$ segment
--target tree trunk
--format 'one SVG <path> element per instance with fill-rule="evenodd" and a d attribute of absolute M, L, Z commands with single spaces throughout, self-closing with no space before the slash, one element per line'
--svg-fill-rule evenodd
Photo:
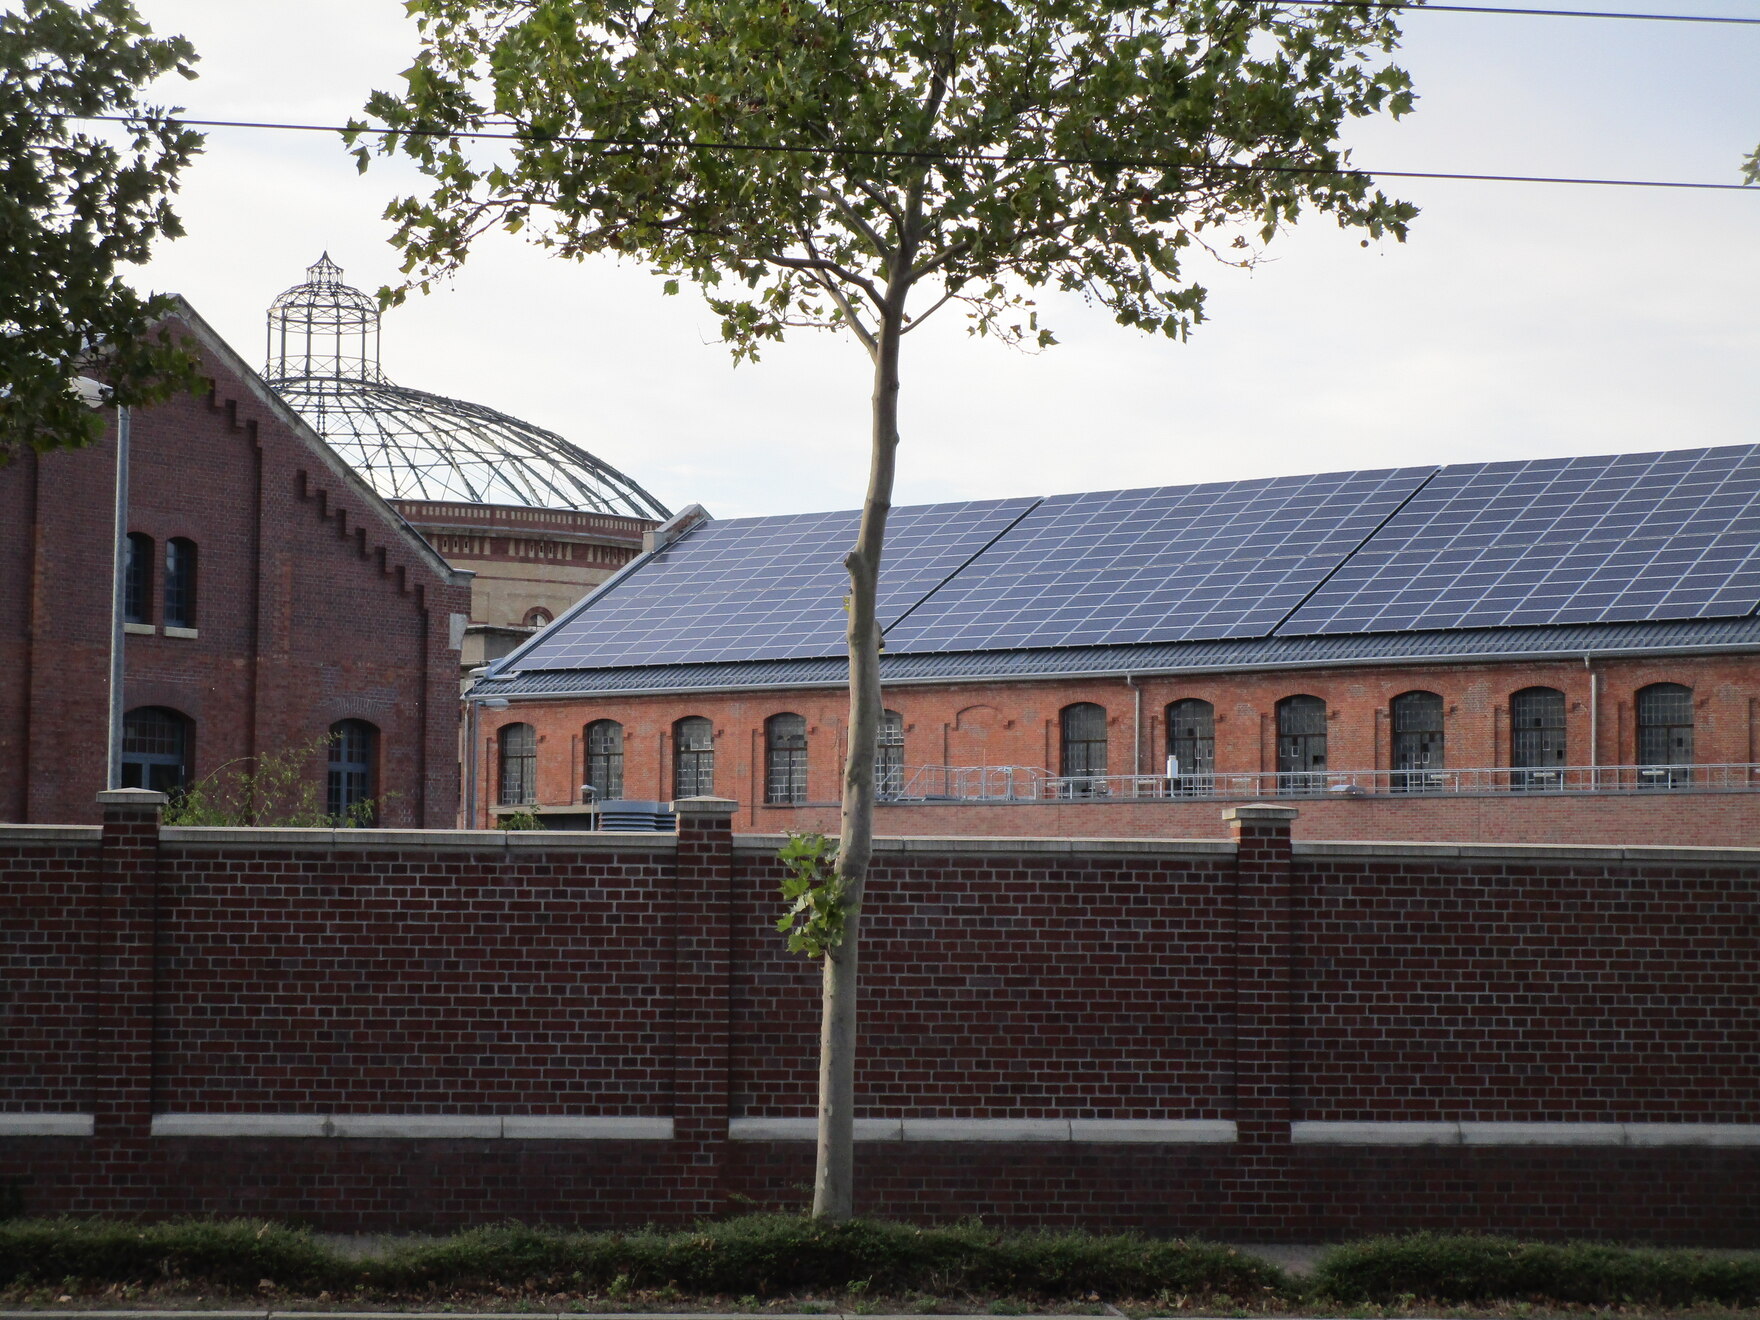
<path fill-rule="evenodd" d="M 817 1164 L 813 1216 L 840 1222 L 853 1214 L 853 1138 L 857 976 L 862 895 L 871 855 L 875 785 L 875 750 L 882 706 L 879 666 L 880 636 L 877 615 L 878 577 L 893 486 L 897 442 L 898 361 L 906 286 L 895 280 L 875 333 L 870 476 L 857 542 L 845 560 L 851 583 L 847 630 L 850 702 L 849 733 L 843 784 L 838 869 L 844 885 L 848 913 L 842 945 L 826 954 L 823 968 Z"/>

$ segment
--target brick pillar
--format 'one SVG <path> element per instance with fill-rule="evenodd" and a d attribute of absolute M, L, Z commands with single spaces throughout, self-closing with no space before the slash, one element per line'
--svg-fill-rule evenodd
<path fill-rule="evenodd" d="M 679 822 L 674 918 L 676 935 L 673 1133 L 682 1164 L 675 1194 L 679 1211 L 688 1216 L 715 1214 L 726 1208 L 721 1176 L 726 1154 L 731 1067 L 732 859 L 731 821 L 739 803 L 711 796 L 680 799 L 671 804 Z"/>
<path fill-rule="evenodd" d="M 1229 808 L 1223 813 L 1237 847 L 1235 919 L 1236 1030 L 1235 1034 L 1236 1118 L 1242 1179 L 1236 1202 L 1244 1226 L 1275 1232 L 1285 1228 L 1293 1094 L 1294 956 L 1291 826 L 1298 813 L 1295 808 L 1258 804 Z"/>
<path fill-rule="evenodd" d="M 119 1212 L 145 1208 L 139 1172 L 149 1138 L 153 1099 L 154 958 L 159 827 L 167 795 L 138 788 L 100 792 L 96 797 L 103 814 L 97 953 L 97 1005 L 93 1084 L 96 1170 L 92 1209 Z"/>

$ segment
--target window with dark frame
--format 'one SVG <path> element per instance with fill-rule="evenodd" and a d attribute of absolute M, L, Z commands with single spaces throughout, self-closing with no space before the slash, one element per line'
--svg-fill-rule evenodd
<path fill-rule="evenodd" d="M 791 805 L 805 802 L 807 797 L 807 739 L 805 719 L 797 714 L 783 713 L 769 717 L 765 722 L 765 803 L 773 805 Z"/>
<path fill-rule="evenodd" d="M 166 627 L 196 628 L 197 574 L 197 547 L 193 541 L 180 537 L 170 539 L 166 545 L 165 579 L 163 605 L 163 620 Z"/>
<path fill-rule="evenodd" d="M 1562 768 L 1567 762 L 1566 707 L 1564 692 L 1547 687 L 1532 687 L 1513 693 L 1509 702 L 1511 789 L 1521 791 L 1542 791 L 1563 787 Z"/>
<path fill-rule="evenodd" d="M 875 775 L 876 795 L 882 798 L 897 798 L 902 794 L 904 786 L 904 720 L 901 713 L 893 710 L 883 710 L 877 732 L 875 760 Z"/>
<path fill-rule="evenodd" d="M 1327 709 L 1323 698 L 1299 693 L 1280 700 L 1276 706 L 1278 773 L 1278 792 L 1289 794 L 1315 793 L 1326 791 L 1327 741 Z"/>
<path fill-rule="evenodd" d="M 585 781 L 593 786 L 600 801 L 619 800 L 624 796 L 624 727 L 619 721 L 604 719 L 591 722 L 585 728 L 586 761 L 585 766 Z"/>
<path fill-rule="evenodd" d="M 1201 699 L 1187 698 L 1170 703 L 1165 710 L 1169 783 L 1172 793 L 1197 794 L 1211 791 L 1214 784 L 1214 709 L 1212 703 Z"/>
<path fill-rule="evenodd" d="M 673 727 L 674 745 L 673 795 L 675 799 L 698 796 L 712 796 L 714 792 L 714 746 L 712 721 L 704 717 L 686 717 L 675 722 Z"/>
<path fill-rule="evenodd" d="M 124 592 L 124 618 L 127 623 L 150 624 L 152 620 L 152 592 L 154 565 L 154 543 L 152 538 L 140 533 L 130 533 L 126 538 L 123 572 Z"/>
<path fill-rule="evenodd" d="M 1440 694 L 1421 690 L 1401 694 L 1390 701 L 1389 716 L 1392 732 L 1392 773 L 1390 787 L 1393 792 L 1415 792 L 1434 787 L 1436 782 L 1430 777 L 1445 766 L 1444 703 Z"/>
<path fill-rule="evenodd" d="M 124 714 L 121 756 L 121 787 L 139 788 L 174 795 L 190 783 L 190 720 L 179 713 L 162 707 L 142 707 Z"/>
<path fill-rule="evenodd" d="M 530 724 L 518 723 L 503 726 L 498 733 L 500 775 L 498 803 L 505 806 L 535 805 L 536 801 L 536 731 Z"/>
<path fill-rule="evenodd" d="M 1107 714 L 1105 708 L 1095 703 L 1074 703 L 1060 711 L 1060 774 L 1065 781 L 1064 792 L 1071 797 L 1095 796 L 1106 793 L 1107 755 Z"/>
<path fill-rule="evenodd" d="M 1664 682 L 1648 685 L 1638 690 L 1635 696 L 1636 727 L 1640 785 L 1646 787 L 1674 787 L 1691 783 L 1691 767 L 1694 761 L 1694 694 L 1691 688 L 1680 684 Z"/>
<path fill-rule="evenodd" d="M 377 823 L 374 809 L 378 731 L 371 723 L 356 719 L 346 719 L 331 725 L 327 772 L 326 812 L 338 824 L 371 827 Z"/>

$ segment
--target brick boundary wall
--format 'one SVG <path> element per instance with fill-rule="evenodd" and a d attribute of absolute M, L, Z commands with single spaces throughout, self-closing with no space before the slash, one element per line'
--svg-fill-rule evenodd
<path fill-rule="evenodd" d="M 879 842 L 865 930 L 857 1208 L 866 1214 L 1297 1240 L 1426 1227 L 1753 1247 L 1760 1224 L 1760 850 L 1291 842 L 1292 807 L 1228 808 L 1229 840 L 897 839 Z M 742 1207 L 802 1208 L 811 1182 L 817 966 L 787 954 L 774 932 L 777 838 L 731 834 L 732 802 L 687 799 L 677 835 L 161 829 L 157 794 L 104 794 L 104 827 L 0 827 L 0 956 L 6 960 L 0 1059 L 0 1180 L 31 1214 L 252 1214 L 353 1231 L 443 1228 L 506 1219 L 595 1226 L 677 1223 Z"/>

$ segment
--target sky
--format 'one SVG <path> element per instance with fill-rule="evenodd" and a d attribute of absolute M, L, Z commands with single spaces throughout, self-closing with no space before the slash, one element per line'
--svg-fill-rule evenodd
<path fill-rule="evenodd" d="M 970 337 L 952 307 L 905 340 L 897 504 L 1180 484 L 1343 469 L 1653 450 L 1760 441 L 1760 190 L 1717 192 L 1389 179 L 1384 189 L 1422 207 L 1408 242 L 1371 244 L 1317 216 L 1273 243 L 1256 270 L 1204 269 L 1209 319 L 1183 345 L 1117 326 L 1106 312 L 1051 293 L 1039 305 L 1061 345 L 1033 354 Z M 393 381 L 493 406 L 555 431 L 628 473 L 673 509 L 700 502 L 717 518 L 859 506 L 866 479 L 869 367 L 852 339 L 804 331 L 735 368 L 699 296 L 663 297 L 660 279 L 636 262 L 562 262 L 511 236 L 495 235 L 445 288 L 385 313 L 382 363 Z M 1369 169 L 1738 182 L 1740 159 L 1760 141 L 1760 27 L 1413 11 L 1399 55 L 1421 98 L 1411 117 L 1357 123 L 1348 134 L 1355 164 Z M 251 362 L 262 364 L 265 308 L 325 251 L 368 291 L 398 277 L 384 204 L 422 184 L 412 170 L 383 160 L 361 175 L 333 134 L 216 129 L 185 179 L 176 205 L 188 232 L 130 275 L 138 287 L 181 294 Z M 400 0 L 136 0 L 155 32 L 187 35 L 201 56 L 199 80 L 165 85 L 156 98 L 197 118 L 336 124 L 357 113 L 372 88 L 395 89 L 417 46 Z M 1760 0 L 1536 0 L 1543 7 L 1760 17 Z"/>

